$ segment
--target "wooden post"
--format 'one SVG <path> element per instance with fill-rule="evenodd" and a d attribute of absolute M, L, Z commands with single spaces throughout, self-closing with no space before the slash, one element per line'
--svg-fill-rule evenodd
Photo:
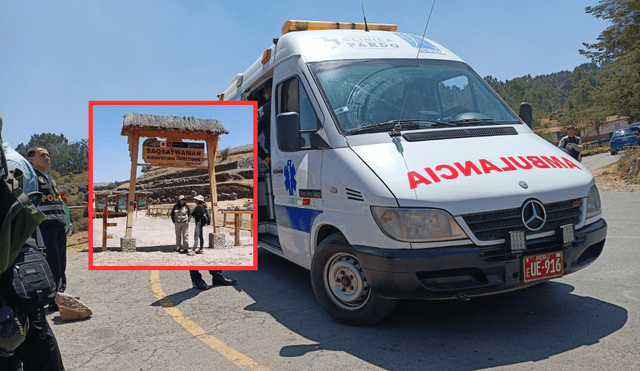
<path fill-rule="evenodd" d="M 129 190 L 127 208 L 127 219 L 126 224 L 125 237 L 132 237 L 133 206 L 135 202 L 135 193 L 136 177 L 138 154 L 138 149 L 139 135 L 132 135 L 128 137 L 129 141 L 129 149 L 131 157 L 131 168 Z"/>
<path fill-rule="evenodd" d="M 102 252 L 108 251 L 107 250 L 107 232 L 108 204 L 108 197 L 105 197 L 105 205 L 103 211 L 102 220 L 103 218 L 103 229 L 102 248 Z"/>
<path fill-rule="evenodd" d="M 234 228 L 235 232 L 235 246 L 240 246 L 240 216 L 239 209 L 236 205 L 235 209 L 234 218 L 235 224 Z"/>
<path fill-rule="evenodd" d="M 211 201 L 212 223 L 214 233 L 219 233 L 218 226 L 219 216 L 218 218 L 217 189 L 215 175 L 215 160 L 219 137 L 216 135 L 212 138 L 207 139 L 207 150 L 208 170 L 210 182 Z"/>

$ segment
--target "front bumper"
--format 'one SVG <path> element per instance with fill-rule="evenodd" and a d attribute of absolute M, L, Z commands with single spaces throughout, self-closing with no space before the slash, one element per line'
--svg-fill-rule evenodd
<path fill-rule="evenodd" d="M 576 240 L 566 248 L 560 243 L 548 240 L 543 250 L 527 251 L 523 254 L 507 254 L 503 245 L 489 246 L 469 246 L 406 250 L 386 249 L 357 245 L 353 247 L 369 284 L 375 293 L 383 298 L 404 299 L 448 299 L 465 296 L 469 297 L 499 293 L 527 287 L 549 279 L 523 282 L 523 256 L 549 252 L 563 252 L 564 275 L 575 272 L 586 267 L 599 257 L 603 249 L 606 237 L 607 225 L 603 218 L 596 222 L 575 232 Z"/>

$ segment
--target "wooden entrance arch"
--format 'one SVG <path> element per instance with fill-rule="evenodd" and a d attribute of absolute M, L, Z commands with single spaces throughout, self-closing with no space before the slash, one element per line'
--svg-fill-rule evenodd
<path fill-rule="evenodd" d="M 215 177 L 215 159 L 219 137 L 219 135 L 229 133 L 217 119 L 200 119 L 193 117 L 162 116 L 131 113 L 126 113 L 124 117 L 121 135 L 128 137 L 129 150 L 132 162 L 127 207 L 127 217 L 125 237 L 132 238 L 132 226 L 133 210 L 135 203 L 136 170 L 138 166 L 155 166 L 185 168 L 199 168 L 208 169 L 210 183 L 212 220 L 215 234 L 217 231 L 218 218 L 217 211 L 217 191 Z M 147 154 L 148 163 L 138 163 L 138 155 L 139 141 L 140 137 L 155 138 L 165 138 L 164 142 L 155 141 L 149 145 L 155 149 L 147 150 L 152 155 Z M 184 142 L 182 146 L 172 147 L 172 144 L 179 144 L 185 140 L 204 141 L 206 144 L 206 154 L 207 166 L 198 163 L 199 148 L 190 150 Z"/>

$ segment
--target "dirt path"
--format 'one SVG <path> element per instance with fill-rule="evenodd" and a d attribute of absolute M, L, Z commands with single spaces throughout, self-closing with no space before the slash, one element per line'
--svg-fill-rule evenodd
<path fill-rule="evenodd" d="M 126 217 L 108 219 L 111 222 L 116 222 L 118 226 L 108 227 L 107 232 L 114 237 L 107 240 L 108 251 L 102 253 L 102 219 L 93 219 L 93 264 L 97 266 L 252 266 L 254 257 L 253 240 L 249 231 L 241 231 L 240 246 L 234 246 L 234 239 L 231 228 L 221 228 L 222 232 L 226 234 L 226 246 L 222 248 L 210 249 L 205 247 L 204 254 L 192 256 L 175 252 L 175 235 L 174 226 L 170 219 L 157 217 L 134 216 L 133 223 L 133 236 L 136 240 L 136 252 L 120 252 L 120 238 L 125 236 Z M 193 246 L 195 222 L 189 224 L 189 246 Z M 205 246 L 208 246 L 208 235 L 214 231 L 210 225 L 204 228 Z"/>
<path fill-rule="evenodd" d="M 618 160 L 623 156 L 619 155 L 612 156 L 608 153 L 599 154 L 583 158 L 583 164 L 592 173 L 596 180 L 596 184 L 600 192 L 606 191 L 623 192 L 640 192 L 640 185 L 626 183 L 623 179 L 616 175 L 617 172 Z"/>

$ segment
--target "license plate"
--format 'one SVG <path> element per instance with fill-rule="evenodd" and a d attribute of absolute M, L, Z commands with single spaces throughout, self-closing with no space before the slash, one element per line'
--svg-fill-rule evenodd
<path fill-rule="evenodd" d="M 552 277 L 563 276 L 563 256 L 561 252 L 557 252 L 555 253 L 543 254 L 524 257 L 523 264 L 524 262 L 524 281 L 528 281 Z"/>

